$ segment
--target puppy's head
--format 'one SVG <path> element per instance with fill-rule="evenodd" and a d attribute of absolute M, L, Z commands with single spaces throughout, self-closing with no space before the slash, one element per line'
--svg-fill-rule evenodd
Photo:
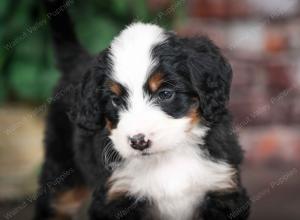
<path fill-rule="evenodd" d="M 96 69 L 87 75 L 83 87 L 82 95 L 84 104 L 81 108 L 83 123 L 95 127 L 95 123 L 105 126 L 109 132 L 109 136 L 116 150 L 125 158 L 138 156 L 159 154 L 182 148 L 192 144 L 199 144 L 212 123 L 217 123 L 226 112 L 226 104 L 229 98 L 229 94 L 232 71 L 230 66 L 220 54 L 218 49 L 207 39 L 202 37 L 189 39 L 179 37 L 172 33 L 166 32 L 158 26 L 138 23 L 128 27 L 115 38 L 110 47 L 100 59 Z"/>

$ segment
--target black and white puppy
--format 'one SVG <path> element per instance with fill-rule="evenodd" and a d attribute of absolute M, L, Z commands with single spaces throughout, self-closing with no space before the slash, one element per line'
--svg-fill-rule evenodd
<path fill-rule="evenodd" d="M 231 119 L 227 110 L 232 76 L 231 67 L 215 45 L 205 37 L 182 38 L 153 24 L 134 23 L 127 27 L 114 39 L 109 47 L 97 56 L 90 56 L 78 43 L 66 12 L 62 9 L 58 15 L 54 11 L 64 6 L 65 2 L 45 0 L 48 16 L 54 15 L 51 20 L 58 65 L 63 73 L 55 93 L 68 90 L 51 103 L 47 124 L 45 161 L 40 182 L 42 190 L 66 171 L 72 169 L 71 175 L 66 176 L 51 190 L 38 198 L 36 215 L 36 219 L 71 219 L 82 205 L 85 198 L 93 194 L 88 216 L 93 220 L 134 219 L 159 220 L 204 220 L 247 219 L 249 212 L 249 200 L 241 184 L 239 170 L 242 159 L 242 152 L 232 129 Z"/>

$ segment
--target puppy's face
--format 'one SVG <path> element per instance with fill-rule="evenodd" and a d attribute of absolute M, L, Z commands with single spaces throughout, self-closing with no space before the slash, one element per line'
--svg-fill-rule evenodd
<path fill-rule="evenodd" d="M 115 112 L 114 117 L 107 116 L 108 127 L 111 131 L 110 137 L 117 151 L 124 157 L 155 154 L 168 151 L 179 147 L 183 147 L 193 139 L 193 133 L 194 129 L 201 119 L 198 110 L 199 103 L 197 98 L 190 89 L 187 84 L 184 83 L 184 79 L 181 80 L 172 74 L 164 70 L 153 69 L 142 76 L 135 77 L 133 81 L 128 80 L 121 82 L 115 80 L 110 82 L 111 96 L 110 111 Z"/>
<path fill-rule="evenodd" d="M 96 77 L 103 75 L 98 81 L 94 79 L 95 83 L 100 88 L 99 107 L 106 127 L 109 131 L 109 136 L 115 149 L 125 158 L 165 153 L 192 145 L 201 144 L 206 132 L 211 124 L 217 122 L 226 110 L 226 103 L 228 99 L 231 76 L 231 69 L 213 44 L 205 38 L 185 39 L 169 33 L 154 25 L 147 25 L 138 23 L 130 26 L 114 39 L 108 51 L 107 62 L 110 66 L 105 69 L 105 73 L 95 73 Z M 94 120 L 90 118 L 89 123 Z"/>

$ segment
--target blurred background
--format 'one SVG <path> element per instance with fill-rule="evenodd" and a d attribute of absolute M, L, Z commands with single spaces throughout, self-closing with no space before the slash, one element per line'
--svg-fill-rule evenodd
<path fill-rule="evenodd" d="M 245 151 L 246 160 L 242 168 L 244 184 L 248 189 L 253 205 L 251 219 L 300 220 L 300 4 L 299 0 L 147 0 L 69 0 L 68 9 L 71 14 L 81 41 L 93 54 L 108 46 L 113 37 L 126 25 L 133 21 L 151 22 L 176 31 L 183 36 L 207 35 L 220 47 L 233 66 L 234 74 L 230 106 L 234 116 L 234 129 L 239 134 L 241 144 Z M 34 202 L 36 198 L 37 178 L 40 171 L 43 155 L 43 142 L 44 120 L 51 96 L 51 90 L 60 76 L 55 67 L 48 24 L 45 13 L 38 0 L 0 0 L 0 219 L 31 219 Z"/>

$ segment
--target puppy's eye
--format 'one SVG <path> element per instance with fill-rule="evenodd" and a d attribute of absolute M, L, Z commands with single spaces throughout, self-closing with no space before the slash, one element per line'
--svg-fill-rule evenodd
<path fill-rule="evenodd" d="M 173 98 L 175 94 L 176 93 L 172 90 L 163 90 L 159 92 L 158 95 L 159 99 L 163 101 L 165 101 L 173 99 Z"/>
<path fill-rule="evenodd" d="M 115 97 L 112 98 L 112 105 L 115 107 L 117 107 L 121 105 L 121 99 L 120 98 L 115 96 Z"/>

